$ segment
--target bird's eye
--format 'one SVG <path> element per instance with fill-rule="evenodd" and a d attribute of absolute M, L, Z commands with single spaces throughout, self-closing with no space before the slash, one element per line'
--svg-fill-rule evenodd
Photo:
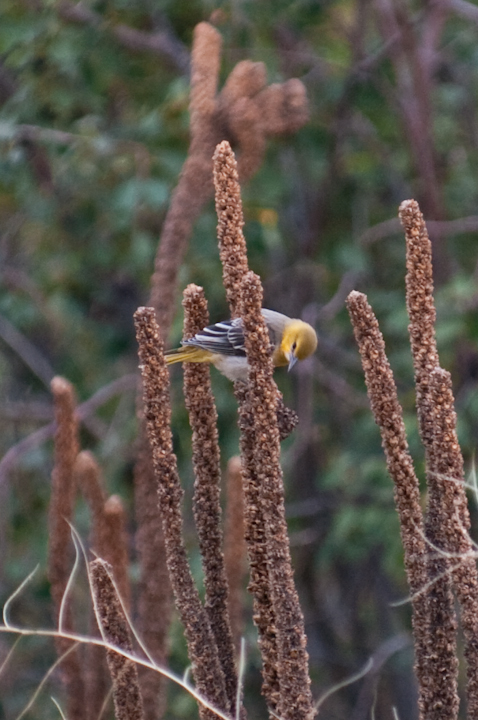
<path fill-rule="evenodd" d="M 292 349 L 293 353 L 295 351 L 297 346 L 297 342 L 294 342 L 292 345 Z"/>

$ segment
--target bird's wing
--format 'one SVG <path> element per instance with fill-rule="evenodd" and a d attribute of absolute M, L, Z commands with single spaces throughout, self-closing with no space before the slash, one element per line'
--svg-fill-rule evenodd
<path fill-rule="evenodd" d="M 245 357 L 244 335 L 241 318 L 237 318 L 233 320 L 222 321 L 207 327 L 190 339 L 182 342 L 183 346 L 194 346 L 211 352 L 229 356 L 234 356 Z"/>

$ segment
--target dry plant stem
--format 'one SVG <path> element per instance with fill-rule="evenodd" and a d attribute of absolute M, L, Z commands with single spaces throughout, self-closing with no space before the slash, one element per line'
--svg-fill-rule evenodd
<path fill-rule="evenodd" d="M 81 451 L 77 456 L 74 468 L 74 478 L 76 487 L 81 491 L 89 507 L 91 518 L 90 547 L 101 556 L 108 559 L 101 554 L 99 537 L 103 523 L 103 512 L 106 495 L 103 486 L 100 469 L 92 453 L 88 451 Z M 96 645 L 89 645 L 85 650 L 85 701 L 86 717 L 91 719 L 99 717 L 106 696 L 111 685 L 104 648 Z M 90 619 L 90 634 L 99 637 L 100 633 L 95 616 L 92 612 Z"/>
<path fill-rule="evenodd" d="M 261 122 L 267 129 L 267 133 L 273 137 L 296 132 L 308 122 L 309 118 L 305 85 L 296 78 L 291 78 L 282 84 L 273 84 L 263 89 L 257 97 L 257 104 L 260 110 Z"/>
<path fill-rule="evenodd" d="M 243 383 L 235 383 L 235 392 L 239 406 L 240 445 L 243 473 L 245 508 L 245 534 L 250 566 L 250 577 L 249 590 L 253 595 L 254 621 L 258 629 L 260 648 L 263 666 L 262 671 L 263 679 L 262 692 L 272 713 L 280 712 L 280 697 L 285 688 L 280 687 L 276 619 L 276 608 L 273 604 L 271 584 L 268 541 L 262 496 L 262 489 L 258 474 L 255 454 L 256 442 L 256 430 L 255 421 L 248 395 L 248 386 Z M 223 283 L 226 291 L 232 317 L 240 316 L 244 278 L 248 271 L 246 243 L 242 232 L 243 218 L 241 198 L 235 157 L 228 142 L 224 141 L 217 146 L 214 156 L 214 175 L 220 256 L 223 267 Z M 275 399 L 277 408 L 279 395 L 276 390 Z"/>
<path fill-rule="evenodd" d="M 146 430 L 143 424 L 138 442 L 138 449 L 134 472 L 135 502 L 137 526 L 135 542 L 141 572 L 139 581 L 137 606 L 138 620 L 138 630 L 155 662 L 160 666 L 166 666 L 168 650 L 168 633 L 173 609 L 171 585 L 166 564 L 166 552 L 160 510 L 157 501 L 157 487 Z M 159 673 L 145 668 L 139 668 L 139 676 L 143 699 L 145 720 L 159 720 L 165 713 L 167 701 L 166 678 Z"/>
<path fill-rule="evenodd" d="M 128 555 L 128 543 L 125 526 L 126 522 L 124 507 L 120 497 L 115 495 L 111 496 L 107 499 L 103 487 L 100 469 L 93 455 L 87 451 L 83 451 L 78 455 L 75 465 L 75 478 L 78 485 L 82 488 L 89 506 L 92 517 L 92 534 L 91 545 L 94 552 L 113 567 L 114 578 L 123 603 L 128 611 L 130 610 L 131 590 L 128 577 L 129 560 Z"/>
<path fill-rule="evenodd" d="M 178 274 L 194 224 L 203 205 L 212 194 L 211 159 L 217 140 L 216 136 L 217 128 L 213 113 L 220 59 L 221 37 L 215 29 L 206 23 L 201 23 L 195 28 L 191 64 L 191 142 L 187 158 L 173 196 L 163 227 L 152 279 L 150 303 L 155 309 L 164 337 L 168 337 L 175 309 Z M 135 471 L 138 528 L 137 543 L 142 571 L 139 605 L 140 623 L 144 635 L 147 631 L 150 652 L 159 664 L 164 664 L 166 657 L 166 640 L 172 606 L 168 581 L 165 577 L 162 548 L 164 541 L 161 530 L 155 531 L 161 525 L 159 509 L 151 500 L 151 484 L 155 482 L 147 445 L 144 428 L 140 437 L 140 453 Z M 165 709 L 165 680 L 157 674 L 146 670 L 141 672 L 147 720 L 163 716 Z M 162 685 L 164 692 L 158 692 Z"/>
<path fill-rule="evenodd" d="M 88 451 L 81 451 L 77 456 L 74 468 L 74 473 L 75 483 L 77 487 L 82 493 L 88 505 L 91 517 L 92 532 L 91 545 L 93 549 L 98 551 L 98 532 L 101 526 L 103 519 L 103 510 L 106 496 L 99 466 L 93 454 Z"/>
<path fill-rule="evenodd" d="M 216 643 L 219 658 L 224 674 L 229 710 L 234 715 L 237 697 L 237 673 L 234 660 L 234 648 L 228 610 L 228 588 L 222 548 L 223 544 L 220 498 L 221 475 L 217 425 L 217 413 L 211 387 L 210 370 L 207 364 L 185 363 L 183 367 L 185 401 L 193 434 L 192 443 L 195 480 L 193 506 L 204 573 L 205 593 L 205 607 Z M 209 324 L 209 315 L 203 289 L 191 283 L 184 292 L 183 304 L 184 310 L 184 338 L 189 339 Z"/>
<path fill-rule="evenodd" d="M 99 645 L 88 645 L 88 650 L 85 661 L 85 703 L 84 716 L 89 719 L 93 720 L 99 718 L 106 698 L 111 688 L 111 682 L 107 664 L 105 649 Z M 90 629 L 91 635 L 99 637 L 100 633 L 95 619 L 94 627 Z"/>
<path fill-rule="evenodd" d="M 206 23 L 200 23 L 195 27 L 191 61 L 191 93 L 190 104 L 191 126 L 191 143 L 186 161 L 172 199 L 163 227 L 155 265 L 150 298 L 150 303 L 156 310 L 158 322 L 164 337 L 168 337 L 174 313 L 177 288 L 177 278 L 194 222 L 197 218 L 203 205 L 212 193 L 211 168 L 211 158 L 217 139 L 214 129 L 213 118 L 219 68 L 221 45 L 221 37 L 215 28 Z"/>
<path fill-rule="evenodd" d="M 267 137 L 294 132 L 308 121 L 308 111 L 305 87 L 298 79 L 292 79 L 283 84 L 266 87 L 266 72 L 263 64 L 244 61 L 237 64 L 229 76 L 221 93 L 217 95 L 217 86 L 220 60 L 221 36 L 210 24 L 202 22 L 195 27 L 191 61 L 191 95 L 190 104 L 191 126 L 191 142 L 188 154 L 164 224 L 155 265 L 150 303 L 157 310 L 157 316 L 164 338 L 168 336 L 174 310 L 178 272 L 184 255 L 193 224 L 199 215 L 202 207 L 213 191 L 211 179 L 212 157 L 215 146 L 225 138 L 236 144 L 240 151 L 239 172 L 242 180 L 249 178 L 258 168 L 262 162 Z"/>
<path fill-rule="evenodd" d="M 245 538 L 249 560 L 250 574 L 248 589 L 253 597 L 253 619 L 258 631 L 258 640 L 262 661 L 262 692 L 271 711 L 278 712 L 280 692 L 278 669 L 276 626 L 275 612 L 272 604 L 269 572 L 267 534 L 259 480 L 256 472 L 254 419 L 248 399 L 248 388 L 245 383 L 236 382 L 234 388 L 239 407 L 240 446 L 244 496 L 244 516 Z"/>
<path fill-rule="evenodd" d="M 134 315 L 143 383 L 143 396 L 145 419 L 151 449 L 160 505 L 169 574 L 175 596 L 177 608 L 183 624 L 197 689 L 209 701 L 223 711 L 227 711 L 228 704 L 225 688 L 224 678 L 215 643 L 206 612 L 202 606 L 190 570 L 182 537 L 181 501 L 183 494 L 178 476 L 176 458 L 173 452 L 170 426 L 171 416 L 169 393 L 169 374 L 164 360 L 163 345 L 153 308 L 139 308 Z M 201 707 L 200 712 L 203 718 L 214 718 L 213 712 Z"/>
<path fill-rule="evenodd" d="M 240 169 L 241 177 L 250 177 L 258 168 L 262 160 L 265 149 L 266 136 L 264 132 L 258 131 L 261 121 L 260 108 L 257 102 L 257 97 L 266 85 L 266 70 L 263 63 L 255 63 L 249 60 L 238 62 L 228 77 L 221 93 L 220 102 L 223 111 L 223 115 L 228 117 L 230 134 L 241 148 Z"/>
<path fill-rule="evenodd" d="M 251 177 L 261 164 L 266 145 L 266 139 L 270 136 L 284 135 L 295 132 L 307 122 L 309 117 L 305 86 L 300 80 L 291 79 L 282 84 L 266 85 L 266 69 L 263 63 L 256 63 L 245 60 L 238 63 L 230 74 L 218 99 L 219 115 L 223 125 L 227 130 L 220 139 L 231 139 L 240 149 L 238 164 L 239 175 L 242 181 Z"/>
<path fill-rule="evenodd" d="M 246 244 L 242 229 L 244 224 L 240 189 L 236 162 L 234 154 L 228 142 L 223 140 L 216 148 L 213 159 L 214 165 L 215 202 L 218 221 L 217 230 L 221 260 L 223 268 L 223 282 L 231 312 L 231 317 L 237 317 L 239 313 L 240 292 L 241 282 L 248 269 Z"/>
<path fill-rule="evenodd" d="M 433 466 L 435 462 L 435 418 L 436 410 L 431 391 L 431 379 L 433 370 L 439 365 L 435 334 L 436 313 L 433 294 L 432 248 L 425 223 L 417 202 L 412 199 L 402 203 L 399 209 L 399 216 L 405 230 L 407 275 L 406 280 L 407 308 L 410 320 L 409 329 L 411 347 L 414 365 L 418 417 L 420 434 L 425 450 L 429 494 L 425 525 L 425 533 L 430 544 L 438 547 L 443 530 L 440 523 L 445 521 L 447 513 L 444 503 L 443 487 L 435 481 Z M 432 583 L 428 594 L 430 633 L 430 648 L 427 673 L 432 696 L 424 704 L 431 717 L 445 717 L 441 712 L 456 716 L 458 709 L 457 691 L 458 667 L 456 656 L 456 630 L 457 624 L 451 587 L 451 578 L 446 571 L 450 564 L 444 556 L 436 557 L 432 549 L 428 548 L 428 581 Z M 436 628 L 441 626 L 439 637 L 440 649 L 432 638 Z M 437 703 L 432 699 L 437 696 Z"/>
<path fill-rule="evenodd" d="M 252 413 L 254 432 L 254 455 L 257 481 L 259 485 L 267 536 L 270 591 L 276 622 L 278 665 L 278 674 L 280 689 L 279 713 L 281 718 L 293 720 L 312 718 L 314 714 L 310 683 L 303 616 L 294 582 L 285 514 L 283 479 L 280 461 L 280 440 L 276 413 L 278 390 L 274 381 L 269 334 L 261 312 L 262 302 L 262 287 L 258 276 L 249 271 L 241 284 L 242 294 L 241 315 L 244 325 L 246 351 L 250 368 L 249 375 L 248 401 Z"/>
<path fill-rule="evenodd" d="M 78 437 L 78 424 L 75 413 L 76 405 L 75 393 L 71 384 L 61 377 L 54 377 L 51 384 L 54 401 L 56 428 L 54 442 L 54 463 L 49 514 L 48 578 L 50 582 L 55 614 L 55 620 L 58 624 L 61 604 L 72 567 L 72 554 L 71 531 L 69 524 L 72 520 L 75 490 L 73 479 L 74 464 L 79 450 Z M 72 651 L 61 664 L 62 673 L 67 692 L 68 716 L 73 720 L 82 720 L 84 712 L 84 687 L 78 651 Z M 74 631 L 71 603 L 68 598 L 63 615 L 63 629 Z M 70 647 L 71 642 L 58 638 L 56 642 L 58 654 L 62 654 Z"/>
<path fill-rule="evenodd" d="M 118 599 L 114 585 L 111 578 L 111 566 L 103 560 L 98 559 L 90 563 L 91 582 L 98 622 L 102 629 L 102 633 L 108 643 L 115 645 L 118 649 L 131 653 L 133 649 L 128 624 Z M 113 695 L 116 720 L 144 720 L 143 708 L 136 665 L 133 661 L 111 650 L 107 650 L 107 660 L 113 684 Z"/>
<path fill-rule="evenodd" d="M 392 372 L 385 351 L 385 345 L 374 313 L 364 294 L 354 291 L 348 295 L 347 303 L 362 361 L 368 393 L 374 418 L 380 430 L 389 473 L 394 483 L 395 502 L 399 516 L 406 571 L 412 599 L 416 671 L 419 689 L 419 703 L 421 718 L 429 719 L 434 688 L 429 686 L 427 663 L 431 640 L 429 632 L 427 595 L 422 591 L 427 585 L 426 548 L 418 482 L 409 452 L 402 412 Z"/>
<path fill-rule="evenodd" d="M 241 460 L 239 456 L 234 456 L 228 461 L 226 476 L 226 511 L 224 541 L 224 552 L 225 566 L 229 590 L 229 613 L 233 639 L 237 655 L 238 654 L 244 626 L 244 606 L 243 597 L 246 568 L 246 547 L 245 540 L 243 484 L 242 479 Z"/>
<path fill-rule="evenodd" d="M 427 536 L 433 538 L 434 546 L 452 555 L 445 563 L 439 554 L 435 562 L 452 569 L 451 576 L 461 611 L 461 623 L 465 639 L 465 655 L 467 662 L 467 717 L 472 718 L 478 717 L 478 577 L 474 549 L 469 536 L 470 520 L 466 499 L 463 460 L 456 432 L 456 415 L 450 373 L 437 367 L 431 374 L 430 389 L 435 418 L 435 434 L 428 469 L 429 473 L 430 495 L 433 487 L 439 500 L 434 508 L 440 516 L 433 518 L 431 502 L 429 508 L 428 521 L 430 526 Z M 456 642 L 451 630 L 449 639 L 445 635 L 446 622 L 439 626 L 440 637 L 435 636 L 443 644 L 447 643 L 446 649 L 441 652 L 436 648 L 436 653 L 450 652 Z M 453 628 L 453 614 L 447 622 Z M 443 684 L 447 688 L 451 683 L 447 684 L 444 677 Z M 432 527 L 438 528 L 433 532 Z"/>
<path fill-rule="evenodd" d="M 453 534 L 453 518 L 449 516 L 450 510 L 447 498 L 447 482 L 454 483 L 451 477 L 446 480 L 437 476 L 440 453 L 436 440 L 442 441 L 442 433 L 436 425 L 439 416 L 442 412 L 440 408 L 440 399 L 433 385 L 433 377 L 439 368 L 435 368 L 430 374 L 427 394 L 420 399 L 423 414 L 433 426 L 433 434 L 427 457 L 427 472 L 428 498 L 425 522 L 425 536 L 429 544 L 427 548 L 427 572 L 429 585 L 427 589 L 428 618 L 430 642 L 427 672 L 431 698 L 426 706 L 427 712 L 426 719 L 436 720 L 457 718 L 459 706 L 458 689 L 457 624 L 452 586 L 451 567 L 454 561 L 439 551 L 449 551 L 450 539 L 450 528 Z M 457 509 L 451 508 L 452 516 Z M 451 522 L 452 527 L 447 529 Z"/>
<path fill-rule="evenodd" d="M 54 442 L 54 466 L 52 474 L 52 490 L 50 506 L 50 530 L 49 563 L 48 571 L 53 599 L 57 610 L 61 603 L 71 569 L 71 530 L 69 524 L 72 518 L 75 489 L 73 481 L 73 470 L 79 449 L 78 440 L 78 425 L 75 413 L 76 402 L 73 387 L 68 381 L 60 377 L 54 377 L 51 384 L 54 401 L 56 428 Z"/>
<path fill-rule="evenodd" d="M 440 366 L 435 335 L 436 312 L 434 303 L 433 288 L 432 248 L 425 223 L 417 202 L 413 200 L 407 200 L 402 203 L 399 209 L 400 219 L 405 230 L 407 257 L 407 274 L 406 278 L 407 298 L 407 308 L 410 320 L 409 328 L 410 340 L 414 364 L 417 400 L 417 411 L 420 432 L 427 458 L 434 441 L 434 429 L 433 406 L 429 399 L 431 374 L 434 368 Z M 463 521 L 467 522 L 464 515 Z M 466 500 L 464 506 L 466 510 Z"/>
<path fill-rule="evenodd" d="M 111 495 L 104 504 L 104 522 L 99 534 L 99 547 L 100 557 L 105 560 L 112 566 L 114 578 L 122 603 L 129 614 L 131 607 L 131 590 L 128 573 L 129 562 L 128 551 L 128 539 L 126 531 L 126 516 L 122 500 L 118 495 Z"/>
<path fill-rule="evenodd" d="M 250 568 L 249 590 L 253 596 L 253 619 L 258 629 L 260 650 L 262 659 L 262 692 L 271 710 L 277 712 L 280 694 L 278 677 L 275 617 L 271 599 L 268 566 L 267 541 L 262 504 L 260 498 L 260 487 L 257 479 L 254 454 L 254 423 L 248 399 L 247 384 L 236 381 L 234 388 L 239 407 L 240 447 L 243 473 L 245 508 L 245 532 Z M 214 156 L 214 175 L 219 247 L 223 270 L 223 281 L 230 308 L 231 317 L 238 317 L 240 310 L 242 280 L 248 271 L 246 243 L 242 232 L 243 217 L 236 161 L 228 142 L 224 141 L 216 149 Z"/>
<path fill-rule="evenodd" d="M 248 270 L 246 242 L 242 230 L 244 223 L 237 165 L 235 157 L 230 145 L 226 140 L 217 145 L 214 155 L 214 178 L 216 210 L 218 218 L 217 230 L 220 254 L 223 270 L 223 281 L 230 309 L 231 317 L 237 317 L 240 300 L 240 292 L 241 283 Z M 278 393 L 277 415 L 281 440 L 289 436 L 298 423 L 298 415 L 284 405 L 282 396 Z M 232 73 L 223 91 L 233 97 L 239 94 L 245 81 L 238 68 L 248 62 L 238 64 Z M 255 84 L 260 88 L 262 80 L 260 73 L 255 79 Z M 252 69 L 248 75 L 254 78 Z"/>
<path fill-rule="evenodd" d="M 287 438 L 299 424 L 299 418 L 297 413 L 292 409 L 287 407 L 284 403 L 283 398 L 279 391 L 277 394 L 277 406 L 276 410 L 280 439 L 281 441 Z"/>
<path fill-rule="evenodd" d="M 431 244 L 423 217 L 415 200 L 407 200 L 400 205 L 399 212 L 400 219 L 405 230 L 406 244 L 406 258 L 407 274 L 406 278 L 407 308 L 410 321 L 409 330 L 411 347 L 414 365 L 417 400 L 417 411 L 420 433 L 427 457 L 433 442 L 433 419 L 430 412 L 431 406 L 428 399 L 430 376 L 433 369 L 439 365 L 435 334 L 436 313 L 433 295 L 433 277 Z"/>
<path fill-rule="evenodd" d="M 178 275 L 193 225 L 206 201 L 212 193 L 211 158 L 215 145 L 213 110 L 220 61 L 221 37 L 215 29 L 206 23 L 201 23 L 195 28 L 191 62 L 191 142 L 188 155 L 163 226 L 152 279 L 150 303 L 155 309 L 164 337 L 168 337 L 175 309 Z M 135 484 L 138 530 L 136 541 L 141 565 L 141 581 L 139 599 L 139 615 L 143 637 L 147 632 L 149 649 L 158 664 L 164 664 L 166 659 L 166 639 L 172 607 L 169 582 L 166 578 L 162 549 L 164 545 L 159 508 L 151 502 L 152 485 L 156 483 L 151 463 L 147 438 L 142 427 L 139 442 L 139 454 L 135 471 Z M 141 676 L 147 720 L 163 716 L 165 709 L 165 680 L 158 674 L 144 669 Z"/>

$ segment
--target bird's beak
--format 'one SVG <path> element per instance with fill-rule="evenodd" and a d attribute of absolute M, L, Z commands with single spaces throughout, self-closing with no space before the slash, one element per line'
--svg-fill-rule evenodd
<path fill-rule="evenodd" d="M 289 356 L 289 358 L 288 371 L 289 373 L 296 363 L 298 359 L 294 354 L 294 353 L 291 352 Z"/>

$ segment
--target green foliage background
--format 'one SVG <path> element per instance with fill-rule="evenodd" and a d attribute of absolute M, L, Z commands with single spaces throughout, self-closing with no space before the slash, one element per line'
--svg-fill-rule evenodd
<path fill-rule="evenodd" d="M 321 340 L 317 356 L 289 376 L 278 372 L 278 383 L 302 419 L 298 432 L 284 446 L 284 464 L 296 577 L 306 618 L 315 696 L 359 669 L 370 656 L 386 653 L 381 670 L 326 701 L 323 718 L 363 718 L 375 699 L 377 717 L 416 717 L 411 647 L 403 633 L 409 631 L 409 608 L 390 605 L 407 594 L 391 481 L 387 476 L 378 433 L 368 408 L 360 365 L 343 301 L 349 289 L 365 290 L 379 318 L 396 376 L 419 472 L 424 464 L 414 416 L 413 374 L 408 344 L 404 293 L 405 247 L 398 224 L 373 239 L 369 230 L 396 217 L 400 201 L 415 196 L 429 221 L 463 221 L 436 229 L 438 340 L 442 365 L 453 372 L 461 439 L 468 471 L 472 469 L 478 424 L 477 267 L 478 55 L 476 5 L 464 2 L 470 14 L 451 11 L 437 22 L 432 3 L 351 0 L 221 3 L 203 0 L 100 0 L 83 5 L 95 13 L 96 22 L 71 22 L 63 4 L 50 0 L 2 0 L 0 30 L 0 329 L 1 453 L 53 418 L 46 376 L 29 368 L 34 350 L 50 370 L 74 382 L 80 402 L 115 380 L 137 370 L 132 314 L 146 299 L 161 227 L 188 148 L 188 75 L 185 66 L 195 24 L 212 16 L 224 38 L 222 79 L 241 58 L 265 62 L 270 83 L 298 76 L 307 85 L 311 122 L 293 137 L 270 143 L 261 169 L 243 190 L 250 265 L 264 280 L 267 306 L 315 323 Z M 48 441 L 21 455 L 0 486 L 0 586 L 3 600 L 37 563 L 45 564 L 51 445 Z M 82 428 L 82 441 L 99 457 L 110 491 L 120 492 L 131 507 L 133 444 L 136 434 L 134 385 L 102 405 Z M 212 201 L 197 222 L 181 275 L 181 286 L 193 281 L 205 287 L 214 321 L 227 313 L 215 236 L 215 218 Z M 14 717 L 54 656 L 51 648 L 31 642 L 0 676 L 0 717 Z M 393 53 L 402 45 L 383 21 L 388 6 L 420 56 L 428 32 L 438 27 L 424 97 L 412 87 L 419 60 Z M 236 411 L 230 385 L 221 377 L 214 377 L 224 462 L 237 451 Z M 173 370 L 174 433 L 183 481 L 191 488 L 189 429 L 182 401 L 180 370 Z M 146 34 L 164 30 L 176 48 L 170 57 L 124 46 L 113 31 L 121 22 Z M 32 626 L 51 623 L 47 583 L 40 579 L 16 606 L 16 618 Z M 244 694 L 252 718 L 262 714 L 253 627 L 248 627 L 249 655 Z M 431 188 L 405 116 L 419 118 L 420 101 L 427 103 L 429 120 L 418 133 L 433 159 L 436 185 Z M 194 707 L 185 695 L 171 688 L 170 717 L 189 717 Z M 181 672 L 187 664 L 179 626 L 174 626 L 171 666 Z M 188 505 L 186 524 L 194 569 L 200 574 Z M 38 717 L 54 717 L 56 712 L 45 696 Z M 20 345 L 13 346 L 8 333 L 12 325 L 20 334 Z M 86 511 L 79 509 L 78 527 L 86 533 Z M 179 302 L 173 340 L 181 339 Z M 0 651 L 5 654 L 10 640 L 0 639 Z"/>

